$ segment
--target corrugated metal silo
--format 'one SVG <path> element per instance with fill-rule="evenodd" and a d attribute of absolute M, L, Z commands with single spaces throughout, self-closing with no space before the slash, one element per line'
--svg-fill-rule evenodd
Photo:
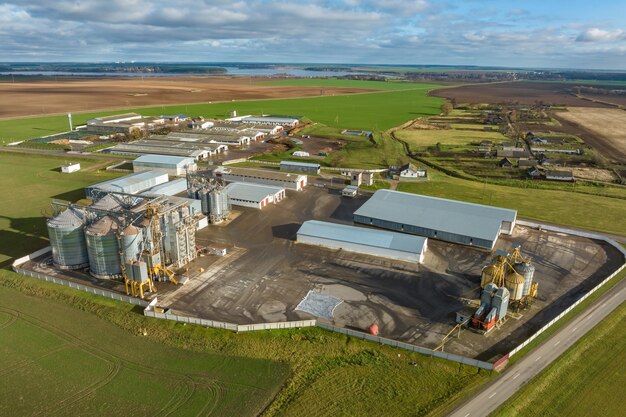
<path fill-rule="evenodd" d="M 132 225 L 129 225 L 122 231 L 121 236 L 121 242 L 124 261 L 131 261 L 138 260 L 141 249 L 142 244 L 143 234 L 142 229 Z"/>
<path fill-rule="evenodd" d="M 110 216 L 105 216 L 89 226 L 85 229 L 85 234 L 89 259 L 90 273 L 97 278 L 111 278 L 121 274 L 120 251 L 117 233 L 119 228 L 117 224 Z"/>
<path fill-rule="evenodd" d="M 535 270 L 535 266 L 528 262 L 522 262 L 524 263 L 519 263 L 515 265 L 515 270 L 521 275 L 523 275 L 525 280 L 522 292 L 523 297 L 529 294 L 533 281 Z"/>
<path fill-rule="evenodd" d="M 505 282 L 506 286 L 510 293 L 510 299 L 514 301 L 522 300 L 523 294 L 523 288 L 525 280 L 524 277 L 513 270 L 505 278 Z"/>
<path fill-rule="evenodd" d="M 74 208 L 68 208 L 57 216 L 48 220 L 47 225 L 48 233 L 51 246 L 54 265 L 62 269 L 77 269 L 87 266 L 89 262 L 88 253 L 84 234 L 85 224 L 85 216 L 83 212 Z"/>

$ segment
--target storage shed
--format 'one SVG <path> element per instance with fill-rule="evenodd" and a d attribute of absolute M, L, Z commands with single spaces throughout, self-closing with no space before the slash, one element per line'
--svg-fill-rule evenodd
<path fill-rule="evenodd" d="M 235 182 L 227 185 L 225 188 L 231 205 L 257 208 L 258 209 L 262 209 L 270 204 L 274 204 L 285 198 L 285 189 L 281 187 L 256 184 L 252 183 L 243 183 Z"/>
<path fill-rule="evenodd" d="M 102 197 L 110 192 L 118 192 L 132 194 L 136 194 L 160 184 L 168 182 L 169 178 L 167 172 L 157 171 L 145 171 L 131 174 L 111 180 L 85 187 L 86 197 L 90 198 L 93 197 L 98 198 Z"/>
<path fill-rule="evenodd" d="M 184 157 L 168 155 L 147 154 L 141 156 L 133 161 L 133 172 L 139 172 L 149 170 L 159 170 L 167 173 L 173 176 L 181 176 L 186 174 L 187 170 L 194 171 L 198 168 L 193 157 Z"/>
<path fill-rule="evenodd" d="M 389 190 L 378 190 L 369 200 L 354 213 L 354 222 L 417 235 L 434 238 L 455 243 L 476 246 L 489 249 L 493 249 L 500 233 L 512 234 L 515 225 L 517 212 L 513 210 L 421 195 Z"/>
<path fill-rule="evenodd" d="M 310 174 L 320 174 L 320 164 L 289 161 L 281 161 L 280 166 L 280 170 L 283 171 L 298 172 Z"/>
<path fill-rule="evenodd" d="M 233 182 L 252 183 L 282 187 L 295 190 L 300 192 L 307 184 L 307 176 L 303 175 L 293 174 L 266 169 L 256 169 L 225 166 L 220 166 L 214 170 L 214 176 L 228 182 Z"/>
<path fill-rule="evenodd" d="M 361 227 L 326 222 L 314 220 L 303 222 L 297 234 L 297 241 L 301 243 L 320 246 L 387 258 L 410 262 L 422 263 L 427 246 L 427 238 Z"/>

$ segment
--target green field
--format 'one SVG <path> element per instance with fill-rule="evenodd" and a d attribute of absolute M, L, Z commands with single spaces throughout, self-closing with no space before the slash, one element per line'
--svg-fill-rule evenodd
<path fill-rule="evenodd" d="M 84 197 L 83 187 L 121 175 L 117 174 L 94 172 L 94 168 L 106 161 L 91 159 L 69 158 L 46 156 L 0 153 L 0 189 L 4 191 L 0 212 L 0 266 L 5 266 L 9 259 L 22 256 L 47 245 L 45 220 L 42 213 L 49 209 L 51 199 L 74 201 Z M 82 171 L 70 174 L 61 174 L 59 167 L 69 161 L 80 162 Z"/>
<path fill-rule="evenodd" d="M 517 416 L 523 417 L 576 416 L 586 417 L 597 416 L 613 416 L 624 415 L 622 400 L 626 394 L 626 373 L 623 368 L 626 361 L 626 326 L 626 303 L 621 306 L 559 358 L 493 414 L 500 417 Z"/>
<path fill-rule="evenodd" d="M 240 101 L 152 107 L 122 109 L 93 113 L 77 113 L 73 115 L 75 125 L 84 124 L 90 118 L 127 112 L 138 112 L 144 115 L 153 115 L 182 113 L 194 116 L 216 117 L 221 118 L 228 117 L 230 111 L 235 110 L 240 114 L 270 114 L 304 116 L 321 124 L 349 129 L 359 129 L 383 131 L 419 116 L 438 114 L 443 100 L 439 98 L 426 96 L 428 91 L 439 86 L 433 84 L 416 84 L 409 90 L 386 91 L 369 93 L 305 98 Z M 0 143 L 7 143 L 66 131 L 68 127 L 66 115 L 0 120 Z"/>
<path fill-rule="evenodd" d="M 512 187 L 471 181 L 452 177 L 430 169 L 429 173 L 430 181 L 418 183 L 400 183 L 397 190 L 490 205 L 509 208 L 518 210 L 518 216 L 549 222 L 617 234 L 626 235 L 626 204 L 624 199 L 577 193 L 566 191 Z M 580 209 L 576 209 L 572 207 L 573 200 Z"/>
<path fill-rule="evenodd" d="M 75 416 L 84 415 L 126 416 L 131 415 L 173 415 L 180 416 L 213 415 L 258 415 L 271 401 L 285 381 L 289 373 L 287 364 L 266 360 L 195 352 L 164 346 L 139 335 L 133 335 L 113 324 L 86 312 L 45 299 L 27 296 L 16 290 L 0 286 L 0 372 L 4 386 L 0 394 L 0 416 L 47 415 Z"/>
<path fill-rule="evenodd" d="M 130 305 L 0 270 L 0 327 L 4 335 L 0 340 L 0 369 L 5 387 L 0 393 L 0 415 L 31 415 L 38 411 L 60 410 L 54 415 L 159 415 L 161 408 L 171 412 L 177 404 L 180 408 L 170 415 L 208 415 L 206 411 L 199 413 L 201 407 L 213 408 L 213 415 L 255 415 L 274 397 L 274 401 L 266 409 L 266 416 L 354 415 L 354 411 L 374 410 L 376 415 L 440 415 L 451 402 L 491 378 L 488 372 L 348 337 L 316 328 L 245 333 L 241 334 L 145 317 Z M 18 362 L 22 372 L 9 373 L 9 366 L 17 367 Z M 86 386 L 84 399 L 75 391 Z M 42 385 L 27 385 L 32 377 Z M 43 384 L 54 385 L 53 389 L 41 389 Z"/>
<path fill-rule="evenodd" d="M 477 144 L 485 140 L 490 140 L 494 142 L 503 142 L 508 140 L 504 135 L 498 132 L 491 132 L 470 130 L 450 129 L 441 130 L 419 129 L 414 130 L 399 130 L 395 132 L 396 137 L 401 140 L 406 142 L 412 150 L 422 149 L 429 146 L 433 146 L 439 143 L 446 145 L 462 145 Z"/>

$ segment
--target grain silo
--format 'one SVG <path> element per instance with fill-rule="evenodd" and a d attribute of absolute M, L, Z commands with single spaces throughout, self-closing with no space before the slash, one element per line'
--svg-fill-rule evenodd
<path fill-rule="evenodd" d="M 89 260 L 90 272 L 94 277 L 101 278 L 112 278 L 121 275 L 120 249 L 118 237 L 118 225 L 116 221 L 109 216 L 105 216 L 88 226 L 85 230 L 85 235 Z"/>
<path fill-rule="evenodd" d="M 508 305 L 510 296 L 510 292 L 504 287 L 500 287 L 496 292 L 492 300 L 492 305 L 497 311 L 497 320 L 499 321 L 503 320 L 506 316 L 508 309 Z"/>
<path fill-rule="evenodd" d="M 125 261 L 131 261 L 138 260 L 142 247 L 143 234 L 142 229 L 137 227 L 133 225 L 128 225 L 122 232 L 120 235 L 122 253 Z"/>
<path fill-rule="evenodd" d="M 523 295 L 523 289 L 525 281 L 524 277 L 518 273 L 514 270 L 512 270 L 505 276 L 505 287 L 509 290 L 510 294 L 510 300 L 514 301 L 518 301 L 522 299 Z"/>
<path fill-rule="evenodd" d="M 87 266 L 89 261 L 84 232 L 85 226 L 85 213 L 76 208 L 69 208 L 47 221 L 47 226 L 49 238 L 52 250 L 53 262 L 56 267 L 63 269 L 79 269 Z"/>
<path fill-rule="evenodd" d="M 524 277 L 524 284 L 522 292 L 522 296 L 527 296 L 530 292 L 534 277 L 535 269 L 534 265 L 529 262 L 523 262 L 515 264 L 515 271 Z"/>

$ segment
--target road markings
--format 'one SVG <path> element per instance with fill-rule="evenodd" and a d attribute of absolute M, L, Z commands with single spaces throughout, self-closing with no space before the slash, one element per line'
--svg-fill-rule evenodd
<path fill-rule="evenodd" d="M 541 359 L 541 356 L 539 356 L 535 359 L 535 363 L 536 362 Z"/>
<path fill-rule="evenodd" d="M 463 417 L 469 417 L 470 415 L 470 413 L 468 413 Z"/>
<path fill-rule="evenodd" d="M 559 345 L 561 341 L 560 340 L 558 341 L 554 344 L 555 347 Z"/>
<path fill-rule="evenodd" d="M 514 380 L 521 375 L 520 374 L 519 372 L 515 374 L 512 379 Z"/>
<path fill-rule="evenodd" d="M 602 305 L 601 303 L 601 307 L 605 307 L 607 303 L 606 300 Z"/>
<path fill-rule="evenodd" d="M 575 327 L 572 331 L 573 334 L 578 328 L 579 327 Z"/>
<path fill-rule="evenodd" d="M 494 397 L 497 393 L 498 392 L 495 392 L 491 394 L 488 398 L 490 399 Z"/>

